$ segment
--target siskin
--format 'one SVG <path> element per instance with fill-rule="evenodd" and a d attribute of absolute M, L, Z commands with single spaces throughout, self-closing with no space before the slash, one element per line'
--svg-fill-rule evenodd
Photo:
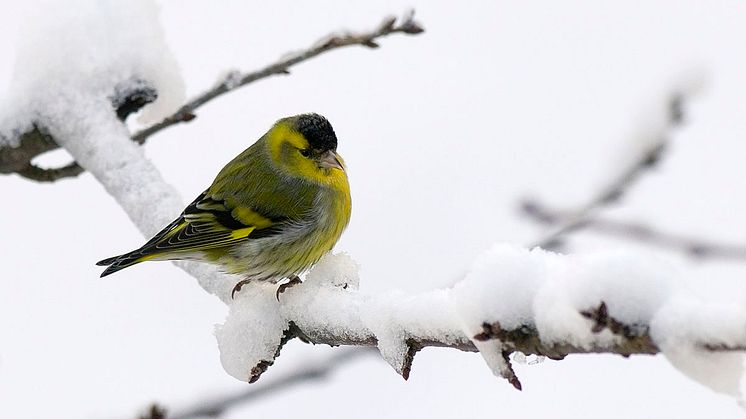
<path fill-rule="evenodd" d="M 349 221 L 351 214 L 351 198 L 344 162 L 336 152 L 337 139 L 331 124 L 322 116 L 311 113 L 288 117 L 280 120 L 263 136 L 224 167 L 209 187 L 182 212 L 180 216 L 137 250 L 100 261 L 96 265 L 107 266 L 101 278 L 137 263 L 153 260 L 197 260 L 218 264 L 227 272 L 240 275 L 243 279 L 233 289 L 234 294 L 245 283 L 252 281 L 279 281 L 288 277 L 295 283 L 299 274 L 314 264 L 335 245 Z"/>

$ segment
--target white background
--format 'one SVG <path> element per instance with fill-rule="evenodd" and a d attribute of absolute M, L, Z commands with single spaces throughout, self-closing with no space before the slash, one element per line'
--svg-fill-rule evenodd
<path fill-rule="evenodd" d="M 705 88 L 689 106 L 689 125 L 677 133 L 662 165 L 642 180 L 609 216 L 645 221 L 665 229 L 734 243 L 745 239 L 744 138 L 746 4 L 737 1 L 497 2 L 325 2 L 162 1 L 162 19 L 166 36 L 181 66 L 189 97 L 203 91 L 228 69 L 253 70 L 336 29 L 371 29 L 386 15 L 414 7 L 427 32 L 417 37 L 394 36 L 381 40 L 380 50 L 353 48 L 336 51 L 292 69 L 292 75 L 265 80 L 218 99 L 198 111 L 198 119 L 153 136 L 146 146 L 148 155 L 188 201 L 200 193 L 226 161 L 256 140 L 278 117 L 312 110 L 326 115 L 334 125 L 348 166 L 353 196 L 353 219 L 337 248 L 348 252 L 362 264 L 362 288 L 371 292 L 398 289 L 414 292 L 444 286 L 458 279 L 475 256 L 494 242 L 529 243 L 541 232 L 517 214 L 518 199 L 529 194 L 568 208 L 583 202 L 636 151 L 641 122 L 661 109 L 665 93 L 677 85 L 704 82 Z M 1 176 L 0 263 L 0 418 L 131 418 L 153 400 L 173 409 L 248 386 L 223 373 L 212 331 L 225 318 L 225 306 L 196 285 L 195 280 L 167 263 L 146 263 L 100 281 L 96 260 L 140 246 L 143 239 L 121 210 L 90 175 L 45 186 L 10 176 Z M 555 417 L 736 417 L 745 414 L 731 397 L 720 396 L 684 377 L 660 357 L 571 356 L 566 360 L 516 368 L 524 387 L 523 393 L 491 374 L 478 355 L 429 348 L 418 355 L 408 383 L 373 355 L 342 369 L 327 380 L 293 388 L 231 411 L 226 417 L 273 416 L 338 417 Z M 682 265 L 702 290 L 715 298 L 744 291 L 746 263 L 696 263 L 665 253 Z M 16 4 L 3 0 L 0 21 L 0 87 L 7 87 L 12 71 L 17 22 L 23 15 Z M 293 342 L 255 387 L 331 351 Z M 583 233 L 572 241 L 575 251 L 615 249 L 628 244 Z M 60 152 L 46 162 L 66 161 Z"/>

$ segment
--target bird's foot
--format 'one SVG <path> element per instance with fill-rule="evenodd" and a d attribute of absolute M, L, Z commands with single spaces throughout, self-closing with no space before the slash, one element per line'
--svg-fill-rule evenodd
<path fill-rule="evenodd" d="M 277 300 L 279 301 L 279 296 L 289 288 L 295 285 L 302 283 L 300 279 L 297 275 L 293 275 L 289 277 L 289 281 L 280 285 L 277 290 L 276 295 Z"/>
<path fill-rule="evenodd" d="M 235 294 L 240 291 L 243 286 L 251 282 L 253 280 L 249 279 L 244 279 L 235 284 L 235 285 L 232 290 L 231 295 L 231 299 L 235 299 Z"/>

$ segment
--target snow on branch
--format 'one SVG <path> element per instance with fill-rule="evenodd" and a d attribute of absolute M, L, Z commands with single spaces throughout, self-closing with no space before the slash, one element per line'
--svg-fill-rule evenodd
<path fill-rule="evenodd" d="M 18 146 L 12 146 L 0 147 L 0 173 L 5 174 L 15 173 L 27 179 L 39 182 L 52 182 L 64 178 L 77 176 L 85 171 L 77 162 L 72 162 L 67 165 L 57 168 L 42 168 L 32 162 L 32 160 L 42 154 L 59 148 L 53 137 L 35 122 L 28 131 L 18 135 Z M 156 99 L 158 94 L 152 87 L 139 80 L 134 80 L 117 87 L 111 99 L 112 109 L 123 123 L 128 117 Z M 13 143 L 9 139 L 4 139 L 6 143 Z M 0 137 L 0 146 L 3 142 Z"/>
<path fill-rule="evenodd" d="M 227 372 L 240 380 L 255 381 L 274 363 L 285 343 L 294 338 L 320 345 L 376 346 L 386 361 L 402 376 L 408 377 L 416 352 L 430 346 L 479 352 L 493 372 L 521 388 L 508 356 L 515 351 L 558 359 L 573 353 L 651 354 L 662 352 L 682 371 L 722 392 L 737 394 L 742 365 L 740 351 L 746 347 L 746 311 L 742 303 L 712 303 L 690 294 L 678 279 L 682 275 L 664 263 L 640 255 L 620 254 L 565 256 L 538 249 L 530 250 L 498 245 L 478 259 L 466 277 L 451 288 L 410 295 L 393 292 L 377 295 L 360 292 L 357 264 L 345 255 L 329 255 L 312 269 L 304 281 L 277 295 L 276 285 L 259 283 L 245 286 L 232 301 L 229 293 L 238 279 L 218 272 L 206 264 L 180 263 L 205 290 L 220 297 L 229 307 L 228 318 L 216 331 L 222 364 Z M 175 111 L 182 86 L 169 51 L 161 34 L 154 3 L 140 0 L 130 8 L 95 8 L 96 13 L 117 13 L 91 17 L 91 25 L 80 34 L 59 23 L 72 10 L 63 5 L 49 17 L 64 37 L 49 31 L 43 19 L 26 36 L 33 48 L 19 58 L 18 80 L 14 80 L 18 108 L 0 112 L 0 133 L 28 133 L 37 123 L 45 128 L 39 131 L 69 152 L 75 161 L 97 179 L 147 237 L 177 216 L 184 204 L 177 193 L 163 178 L 122 124 L 123 103 L 110 97 L 123 82 L 141 80 L 158 92 L 158 98 L 143 111 L 152 115 L 167 115 Z M 397 31 L 414 34 L 421 29 L 408 18 L 399 27 L 391 18 L 370 35 L 332 37 L 311 49 L 311 55 L 287 59 L 288 66 L 336 47 L 357 44 L 374 47 L 376 37 Z M 78 72 L 67 71 L 70 60 L 89 64 Z M 102 43 L 98 49 L 89 44 L 94 41 Z M 270 69 L 266 75 L 283 73 Z M 135 25 L 142 31 L 128 31 Z"/>
<path fill-rule="evenodd" d="M 466 278 L 451 288 L 410 295 L 395 293 L 372 295 L 358 291 L 357 266 L 347 255 L 326 256 L 309 274 L 305 281 L 288 289 L 276 299 L 274 286 L 258 284 L 243 289 L 232 303 L 227 320 L 216 331 L 223 365 L 228 373 L 239 379 L 254 382 L 272 365 L 286 342 L 295 337 L 312 344 L 367 346 L 377 346 L 385 360 L 406 379 L 410 375 L 414 355 L 425 347 L 441 347 L 480 353 L 494 373 L 505 378 L 518 389 L 522 387 L 508 358 L 511 353 L 533 354 L 559 360 L 570 354 L 603 353 L 626 355 L 665 353 L 683 372 L 694 374 L 702 368 L 709 372 L 705 377 L 694 376 L 718 391 L 736 395 L 741 374 L 741 352 L 746 348 L 746 311 L 738 304 L 728 305 L 709 303 L 687 293 L 676 271 L 664 262 L 637 254 L 618 253 L 577 256 L 565 256 L 538 249 L 530 250 L 498 245 L 479 258 Z"/>
<path fill-rule="evenodd" d="M 378 39 L 396 33 L 415 35 L 425 31 L 415 19 L 411 11 L 400 19 L 393 17 L 386 17 L 374 30 L 358 33 L 349 32 L 328 35 L 316 42 L 310 47 L 284 56 L 277 61 L 258 70 L 244 73 L 237 71 L 230 72 L 217 84 L 183 105 L 159 122 L 132 135 L 132 140 L 142 145 L 149 137 L 163 129 L 178 123 L 191 121 L 196 117 L 195 111 L 204 104 L 224 94 L 259 80 L 275 75 L 289 74 L 289 69 L 293 66 L 329 51 L 348 46 L 358 45 L 370 48 L 378 48 Z M 77 176 L 85 171 L 76 161 L 59 168 L 45 169 L 34 164 L 32 160 L 42 154 L 59 148 L 57 141 L 48 132 L 47 128 L 39 125 L 44 121 L 37 121 L 30 125 L 0 132 L 0 174 L 15 173 L 27 179 L 42 182 L 50 182 L 65 178 Z M 151 87 L 146 85 L 141 89 L 124 93 L 117 91 L 113 92 L 112 103 L 117 114 L 123 122 L 128 116 L 157 98 L 157 92 Z"/>

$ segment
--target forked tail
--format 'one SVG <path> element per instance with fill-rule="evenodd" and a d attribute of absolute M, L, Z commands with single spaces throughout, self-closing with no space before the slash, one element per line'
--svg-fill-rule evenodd
<path fill-rule="evenodd" d="M 102 273 L 100 277 L 104 277 L 125 268 L 150 259 L 148 256 L 143 256 L 139 249 L 132 252 L 102 260 L 95 264 L 99 266 L 108 266 Z"/>

